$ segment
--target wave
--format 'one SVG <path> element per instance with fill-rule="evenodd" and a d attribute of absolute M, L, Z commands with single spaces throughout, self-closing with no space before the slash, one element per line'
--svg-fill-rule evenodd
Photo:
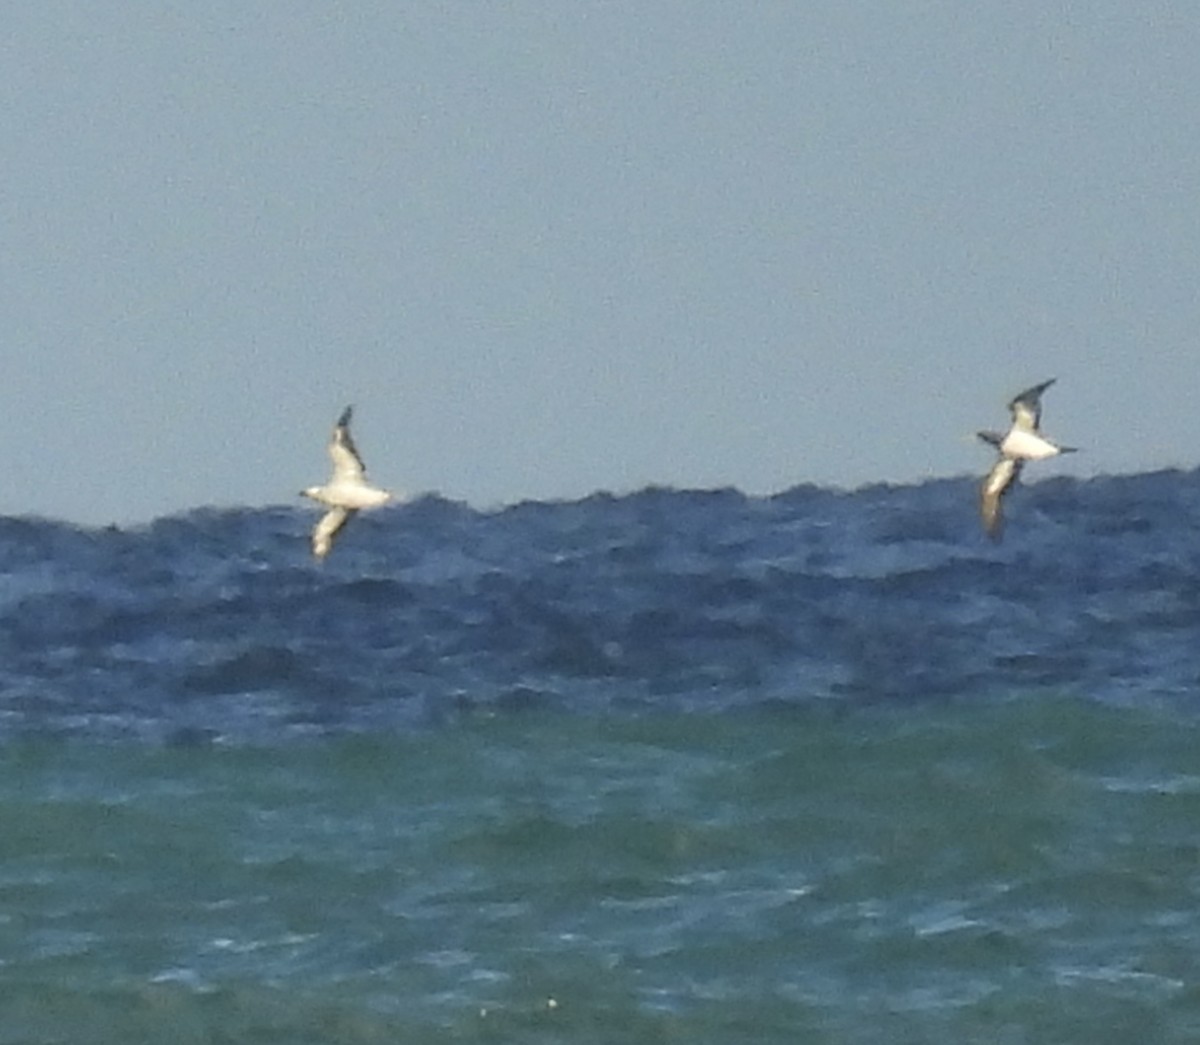
<path fill-rule="evenodd" d="M 1200 680 L 1192 650 L 1200 617 L 1199 472 L 1168 471 L 1129 476 L 1043 480 L 1012 494 L 1009 531 L 1000 546 L 984 540 L 975 515 L 976 480 L 960 478 L 846 491 L 804 485 L 770 497 L 653 487 L 623 496 L 601 493 L 572 502 L 525 502 L 489 513 L 434 496 L 360 516 L 325 564 L 312 561 L 306 539 L 313 515 L 299 508 L 200 509 L 134 528 L 86 528 L 44 519 L 0 518 L 0 653 L 0 727 L 9 733 L 90 731 L 166 737 L 262 737 L 317 730 L 407 728 L 473 714 L 556 707 L 567 711 L 728 710 L 762 705 L 976 698 L 1044 690 L 1106 700 L 1190 698 Z"/>

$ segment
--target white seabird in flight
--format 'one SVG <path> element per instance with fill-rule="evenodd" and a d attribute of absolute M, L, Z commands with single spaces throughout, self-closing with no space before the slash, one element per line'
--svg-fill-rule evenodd
<path fill-rule="evenodd" d="M 999 540 L 1002 532 L 1003 521 L 1001 509 L 1002 499 L 1018 478 L 1025 462 L 1044 459 L 1064 453 L 1075 452 L 1077 448 L 1059 446 L 1043 436 L 1040 431 L 1041 408 L 1040 395 L 1055 382 L 1053 378 L 1017 394 L 1008 405 L 1013 421 L 1006 435 L 989 430 L 976 433 L 980 439 L 995 447 L 1000 452 L 997 461 L 984 480 L 981 487 L 980 508 L 984 529 L 992 539 Z"/>
<path fill-rule="evenodd" d="M 353 407 L 347 406 L 335 425 L 328 449 L 333 465 L 333 472 L 329 482 L 322 486 L 313 486 L 303 490 L 302 494 L 329 507 L 315 526 L 312 536 L 313 553 L 319 560 L 329 552 L 334 537 L 358 510 L 377 507 L 392 499 L 392 493 L 373 486 L 366 481 L 365 467 L 350 435 L 349 426 Z"/>

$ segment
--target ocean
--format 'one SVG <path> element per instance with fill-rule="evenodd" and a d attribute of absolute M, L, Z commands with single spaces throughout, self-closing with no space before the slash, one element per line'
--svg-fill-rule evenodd
<path fill-rule="evenodd" d="M 980 534 L 974 478 L 842 491 L 803 485 L 771 497 L 663 488 L 483 511 L 433 496 L 359 516 L 321 564 L 307 549 L 315 512 L 302 507 L 194 511 L 133 528 L 90 529 L 31 517 L 0 520 L 0 1043 L 52 1043 L 883 1043 L 1200 1042 L 1200 471 L 1168 472 L 1025 484 L 1009 496 L 1006 540 L 995 545 Z"/>

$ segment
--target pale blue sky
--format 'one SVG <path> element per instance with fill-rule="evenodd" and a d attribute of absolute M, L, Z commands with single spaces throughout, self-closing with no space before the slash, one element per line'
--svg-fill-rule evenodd
<path fill-rule="evenodd" d="M 1057 375 L 1045 402 L 1045 431 L 1087 452 L 1036 471 L 1087 474 L 1195 465 L 1200 455 L 1200 8 L 1188 3 L 726 2 L 560 3 L 324 2 L 50 3 L 11 6 L 0 45 L 0 310 L 5 361 L 0 431 L 10 451 L 0 513 L 38 513 L 88 523 L 135 522 L 197 506 L 278 504 L 325 475 L 324 440 L 341 407 L 357 404 L 356 434 L 375 481 L 411 492 L 437 491 L 482 507 L 659 483 L 768 492 L 806 481 L 847 485 L 984 471 L 990 452 L 968 434 L 1003 424 L 1006 399 L 1026 384 Z"/>

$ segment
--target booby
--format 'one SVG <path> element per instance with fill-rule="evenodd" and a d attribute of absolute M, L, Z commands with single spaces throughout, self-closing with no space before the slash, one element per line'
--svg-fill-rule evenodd
<path fill-rule="evenodd" d="M 994 540 L 1000 540 L 1003 524 L 1002 499 L 1019 477 L 1025 462 L 1044 459 L 1064 453 L 1075 452 L 1077 448 L 1060 446 L 1043 436 L 1040 431 L 1041 409 L 1040 399 L 1043 392 L 1056 382 L 1054 378 L 1020 392 L 1008 405 L 1013 424 L 1005 435 L 994 431 L 979 431 L 976 436 L 998 450 L 999 457 L 981 485 L 980 512 L 985 532 Z"/>
<path fill-rule="evenodd" d="M 392 499 L 393 494 L 369 484 L 366 479 L 365 467 L 351 436 L 349 429 L 353 408 L 347 405 L 334 427 L 328 451 L 333 464 L 333 472 L 329 482 L 322 486 L 313 486 L 301 491 L 304 495 L 330 508 L 315 525 L 312 536 L 313 553 L 320 560 L 330 551 L 333 539 L 358 510 L 377 507 Z"/>

